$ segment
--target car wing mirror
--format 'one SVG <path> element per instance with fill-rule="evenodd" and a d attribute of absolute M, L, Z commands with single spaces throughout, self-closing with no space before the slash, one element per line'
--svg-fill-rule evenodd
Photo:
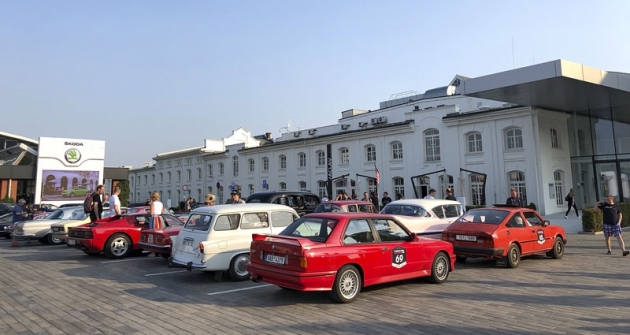
<path fill-rule="evenodd" d="M 418 237 L 417 233 L 411 233 L 410 237 L 410 241 L 416 242 L 419 241 L 419 237 Z"/>
<path fill-rule="evenodd" d="M 543 226 L 544 226 L 546 227 L 550 225 L 550 221 L 546 220 L 543 222 Z"/>

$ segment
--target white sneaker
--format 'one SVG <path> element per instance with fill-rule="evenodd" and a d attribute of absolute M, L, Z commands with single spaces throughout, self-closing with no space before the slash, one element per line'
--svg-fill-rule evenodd
<path fill-rule="evenodd" d="M 567 215 L 566 217 L 565 215 L 565 219 L 568 219 Z"/>

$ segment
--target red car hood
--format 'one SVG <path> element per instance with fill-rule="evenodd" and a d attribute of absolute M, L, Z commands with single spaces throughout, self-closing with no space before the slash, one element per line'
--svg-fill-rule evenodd
<path fill-rule="evenodd" d="M 444 230 L 444 233 L 484 233 L 490 235 L 501 225 L 481 223 L 461 222 L 453 222 L 449 227 Z"/>

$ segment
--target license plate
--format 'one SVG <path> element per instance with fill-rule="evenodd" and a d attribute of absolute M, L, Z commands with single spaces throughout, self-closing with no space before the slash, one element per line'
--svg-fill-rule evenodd
<path fill-rule="evenodd" d="M 149 243 L 153 243 L 153 236 L 152 234 L 148 234 L 147 238 L 147 242 Z"/>
<path fill-rule="evenodd" d="M 67 245 L 75 245 L 76 243 L 76 241 L 74 240 L 68 240 L 67 243 Z"/>
<path fill-rule="evenodd" d="M 286 263 L 286 259 L 284 256 L 280 256 L 268 254 L 265 256 L 265 260 L 266 262 L 280 265 L 284 265 Z"/>
<path fill-rule="evenodd" d="M 477 238 L 476 236 L 462 235 L 456 235 L 456 240 L 465 241 L 470 241 L 474 242 L 478 239 Z"/>
<path fill-rule="evenodd" d="M 192 248 L 193 243 L 193 239 L 185 239 L 184 238 L 183 243 L 186 246 L 191 246 Z"/>

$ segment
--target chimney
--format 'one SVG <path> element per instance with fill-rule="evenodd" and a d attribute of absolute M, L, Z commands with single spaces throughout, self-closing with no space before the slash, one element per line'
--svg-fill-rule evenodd
<path fill-rule="evenodd" d="M 265 135 L 267 140 L 271 140 L 272 138 L 272 133 L 270 132 L 269 132 L 265 133 Z"/>

